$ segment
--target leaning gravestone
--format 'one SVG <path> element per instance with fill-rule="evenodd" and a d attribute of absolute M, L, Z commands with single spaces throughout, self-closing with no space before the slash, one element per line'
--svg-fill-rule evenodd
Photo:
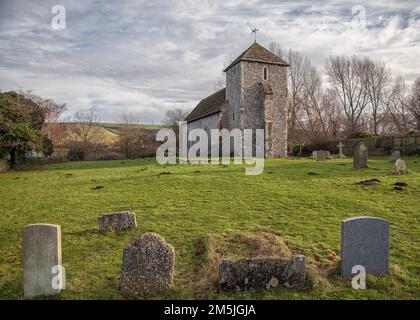
<path fill-rule="evenodd" d="M 144 292 L 162 292 L 172 287 L 173 280 L 175 253 L 174 248 L 164 240 L 164 238 L 155 233 L 145 233 L 136 240 L 128 245 L 124 250 L 122 271 L 120 283 L 120 290 L 126 294 L 136 294 Z"/>
<path fill-rule="evenodd" d="M 356 169 L 367 168 L 368 166 L 368 150 L 366 146 L 363 142 L 359 142 L 356 146 L 354 150 L 353 161 L 353 168 Z"/>
<path fill-rule="evenodd" d="M 123 211 L 125 212 L 117 212 L 113 213 L 103 214 L 98 218 L 99 228 L 100 232 L 114 231 L 118 231 L 135 228 L 137 228 L 136 217 L 134 212 Z"/>
<path fill-rule="evenodd" d="M 399 158 L 400 160 L 401 155 L 400 151 L 397 150 L 392 152 L 390 162 L 394 162 L 398 160 Z"/>
<path fill-rule="evenodd" d="M 342 221 L 341 240 L 341 275 L 344 277 L 352 276 L 352 268 L 357 265 L 363 266 L 368 274 L 384 274 L 388 273 L 389 265 L 389 222 L 383 219 L 374 217 L 354 217 Z"/>
<path fill-rule="evenodd" d="M 395 169 L 394 173 L 397 174 L 404 174 L 408 172 L 407 166 L 405 161 L 401 159 L 397 159 L 395 162 Z"/>
<path fill-rule="evenodd" d="M 222 291 L 244 291 L 265 290 L 278 287 L 292 287 L 303 283 L 305 279 L 305 257 L 301 255 L 296 256 L 276 258 L 278 257 L 262 258 L 242 259 L 234 261 L 222 259 L 219 264 L 219 286 Z"/>
<path fill-rule="evenodd" d="M 61 228 L 59 225 L 47 224 L 32 224 L 24 227 L 23 232 L 23 259 L 24 281 L 24 298 L 31 298 L 41 296 L 45 296 L 58 294 L 62 287 L 54 287 L 53 282 L 57 274 L 53 268 L 61 267 L 62 262 L 61 249 Z"/>

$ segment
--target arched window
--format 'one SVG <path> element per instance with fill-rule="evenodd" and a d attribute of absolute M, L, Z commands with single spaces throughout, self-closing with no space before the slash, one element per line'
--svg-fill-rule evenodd
<path fill-rule="evenodd" d="M 263 78 L 264 80 L 268 80 L 268 74 L 267 69 L 265 66 L 263 69 Z"/>

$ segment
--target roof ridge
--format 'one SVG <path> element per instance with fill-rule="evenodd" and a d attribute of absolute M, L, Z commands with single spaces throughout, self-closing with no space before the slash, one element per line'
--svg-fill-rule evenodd
<path fill-rule="evenodd" d="M 186 118 L 186 122 L 191 122 L 216 113 L 220 112 L 222 106 L 225 102 L 226 92 L 226 87 L 224 87 L 206 97 L 202 99 Z"/>
<path fill-rule="evenodd" d="M 252 61 L 265 63 L 270 64 L 289 66 L 289 64 L 280 57 L 264 47 L 258 42 L 254 42 L 232 62 L 229 66 L 224 69 L 224 73 L 225 72 L 241 61 Z"/>

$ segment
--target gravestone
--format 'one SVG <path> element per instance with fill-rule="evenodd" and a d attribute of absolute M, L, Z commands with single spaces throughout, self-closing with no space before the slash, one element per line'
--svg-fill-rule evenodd
<path fill-rule="evenodd" d="M 57 274 L 53 268 L 62 265 L 61 246 L 61 228 L 59 225 L 47 224 L 32 224 L 24 227 L 23 232 L 23 259 L 24 281 L 24 298 L 31 298 L 41 296 L 46 296 L 58 294 L 62 288 L 54 288 L 53 284 L 54 278 Z"/>
<path fill-rule="evenodd" d="M 123 211 L 125 212 L 117 212 L 113 213 L 103 214 L 98 218 L 99 228 L 100 232 L 115 231 L 119 231 L 136 228 L 137 226 L 135 213 L 133 212 Z"/>
<path fill-rule="evenodd" d="M 4 159 L 0 158 L 0 172 L 6 172 L 8 169 L 8 163 L 6 159 Z"/>
<path fill-rule="evenodd" d="M 343 159 L 341 158 L 345 158 L 345 156 L 342 150 L 344 146 L 345 145 L 341 142 L 338 142 L 340 143 L 336 146 L 339 148 L 339 153 L 338 158 Z"/>
<path fill-rule="evenodd" d="M 164 240 L 164 238 L 155 233 L 145 233 L 136 240 L 129 244 L 124 250 L 122 271 L 120 283 L 120 289 L 122 293 L 129 294 L 136 294 L 144 292 L 162 292 L 172 287 L 173 281 L 175 254 L 174 248 Z"/>
<path fill-rule="evenodd" d="M 303 283 L 305 279 L 305 257 L 301 255 L 296 256 L 276 258 L 278 257 L 243 259 L 234 261 L 226 259 L 222 259 L 219 264 L 219 286 L 222 291 L 246 291 L 265 290 L 278 287 L 292 287 Z"/>
<path fill-rule="evenodd" d="M 331 155 L 329 151 L 319 150 L 313 152 L 313 156 L 316 160 L 321 161 L 327 160 L 326 159 L 331 157 Z"/>
<path fill-rule="evenodd" d="M 353 161 L 353 167 L 354 169 L 358 169 L 367 168 L 368 166 L 368 150 L 366 146 L 363 142 L 359 142 L 356 146 L 354 150 Z"/>
<path fill-rule="evenodd" d="M 395 168 L 394 173 L 397 174 L 404 174 L 408 172 L 407 166 L 405 161 L 401 159 L 397 159 L 395 162 Z"/>
<path fill-rule="evenodd" d="M 342 220 L 341 241 L 341 275 L 344 277 L 352 276 L 352 268 L 357 265 L 363 266 L 368 274 L 384 274 L 388 273 L 389 265 L 389 247 L 390 243 L 389 226 L 389 222 L 383 219 L 374 217 L 356 217 Z"/>
<path fill-rule="evenodd" d="M 317 153 L 316 160 L 318 161 L 322 161 L 326 160 L 327 156 L 327 154 L 322 150 L 318 150 Z"/>
<path fill-rule="evenodd" d="M 397 150 L 392 152 L 390 162 L 394 162 L 398 160 L 399 158 L 400 160 L 401 155 L 400 151 Z"/>

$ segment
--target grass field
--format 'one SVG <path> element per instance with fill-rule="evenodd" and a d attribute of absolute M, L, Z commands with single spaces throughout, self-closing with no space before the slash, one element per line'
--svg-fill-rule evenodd
<path fill-rule="evenodd" d="M 124 161 L 80 162 L 44 166 L 36 170 L 0 174 L 0 299 L 22 299 L 23 292 L 21 233 L 23 226 L 32 223 L 53 223 L 62 225 L 63 262 L 67 277 L 66 289 L 56 298 L 61 299 L 121 299 L 118 288 L 124 246 L 138 235 L 150 231 L 159 233 L 176 248 L 174 289 L 164 295 L 135 298 L 187 298 L 331 299 L 420 299 L 420 159 L 406 158 L 411 173 L 403 176 L 390 176 L 393 165 L 387 158 L 372 158 L 368 161 L 370 168 L 358 171 L 352 169 L 351 159 L 317 162 L 310 159 L 272 159 L 266 161 L 264 173 L 259 176 L 245 176 L 243 166 L 201 165 L 157 165 L 154 159 Z M 210 237 L 254 235 L 262 231 L 275 233 L 293 253 L 301 253 L 307 256 L 311 271 L 304 286 L 292 289 L 277 289 L 266 292 L 240 294 L 220 294 L 211 282 L 198 291 L 195 284 L 206 267 L 206 259 L 197 255 L 197 242 L 205 243 Z M 391 274 L 386 276 L 368 277 L 366 290 L 352 290 L 349 279 L 341 279 L 337 274 L 337 261 L 331 261 L 331 252 L 340 253 L 340 223 L 343 218 L 366 215 L 388 219 L 391 224 Z M 101 234 L 97 231 L 97 218 L 100 213 L 132 209 L 136 212 L 138 228 L 129 232 Z M 382 183 L 371 187 L 356 186 L 352 183 L 369 178 L 378 178 Z M 404 191 L 393 191 L 393 183 L 404 180 L 408 185 Z M 92 190 L 101 184 L 104 189 Z"/>

